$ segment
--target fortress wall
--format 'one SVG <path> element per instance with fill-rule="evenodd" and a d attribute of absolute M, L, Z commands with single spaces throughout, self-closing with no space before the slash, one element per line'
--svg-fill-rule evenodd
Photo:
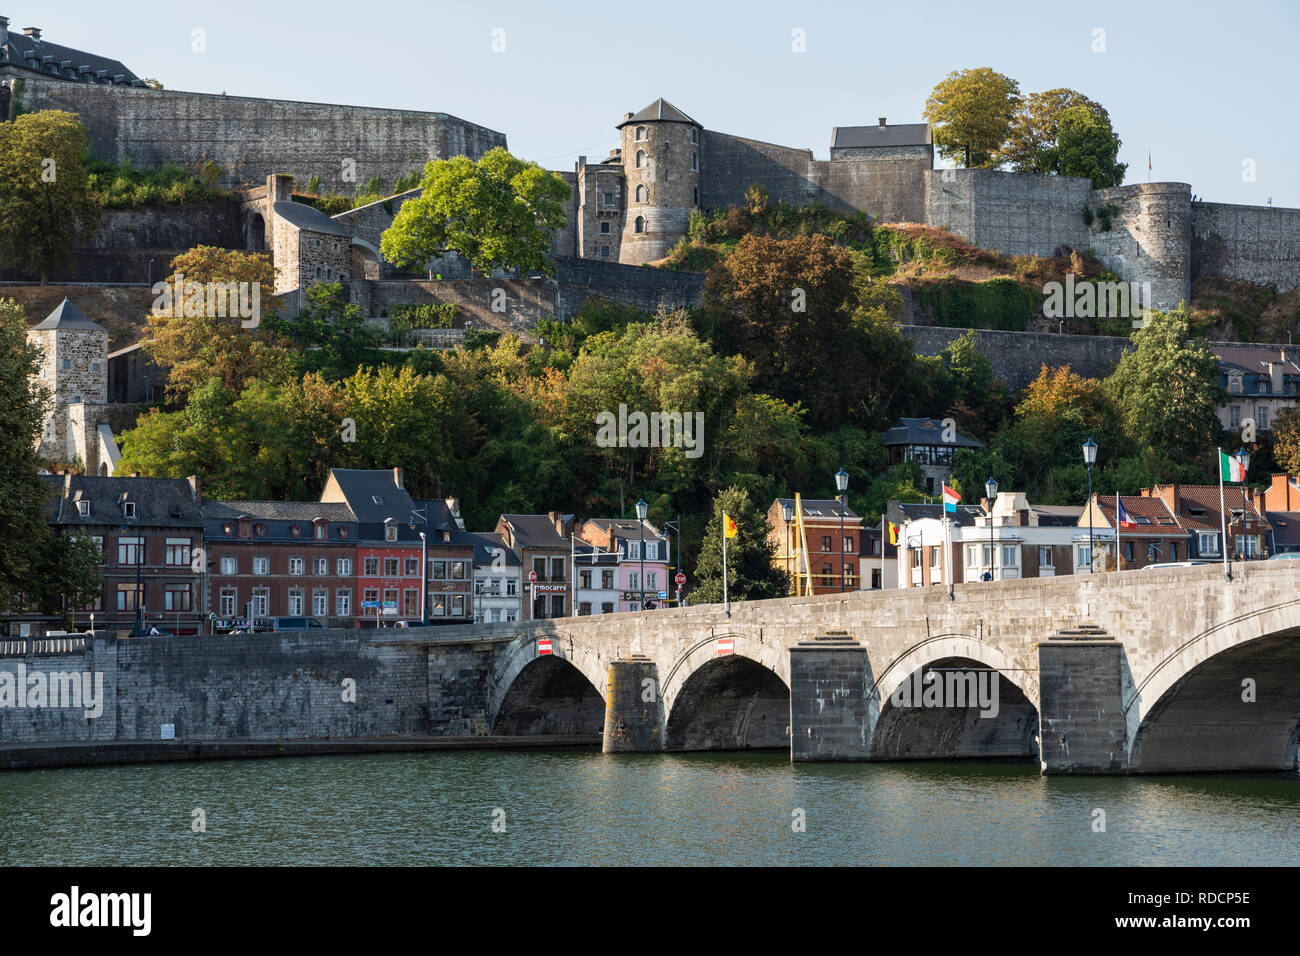
<path fill-rule="evenodd" d="M 1191 277 L 1220 276 L 1266 285 L 1275 285 L 1280 293 L 1300 289 L 1300 209 L 1198 202 L 1191 206 Z"/>
<path fill-rule="evenodd" d="M 1150 282 L 1154 308 L 1169 309 L 1190 298 L 1190 282 L 1192 270 L 1190 185 L 1182 183 L 1150 183 L 1096 190 L 1091 201 L 1093 208 L 1103 204 L 1114 207 L 1111 230 L 1103 233 L 1096 219 L 1089 231 L 1089 243 L 1102 262 L 1125 281 Z"/>
<path fill-rule="evenodd" d="M 1100 336 L 1012 332 L 992 330 L 975 330 L 977 350 L 992 362 L 994 374 L 1013 388 L 1022 388 L 1037 378 L 1044 362 L 1050 367 L 1067 365 L 1078 374 L 1095 378 L 1107 376 L 1131 344 L 1129 338 Z M 965 334 L 969 330 L 932 326 L 902 326 L 902 330 L 918 355 L 939 355 L 949 343 Z"/>
<path fill-rule="evenodd" d="M 453 303 L 460 306 L 457 325 L 469 319 L 477 329 L 494 330 L 525 336 L 539 318 L 557 313 L 555 284 L 553 280 L 533 279 L 480 278 L 432 280 L 410 279 L 389 279 L 369 283 L 369 312 L 376 315 L 397 305 L 436 303 Z M 505 312 L 493 311 L 494 301 L 504 305 Z"/>
<path fill-rule="evenodd" d="M 928 225 L 950 230 L 982 248 L 994 249 L 1009 255 L 1023 254 L 1049 256 L 1061 245 L 1084 249 L 1089 241 L 1081 215 L 1091 193 L 1091 183 L 1082 179 L 1032 175 L 977 169 L 926 171 L 925 201 Z"/>
<path fill-rule="evenodd" d="M 96 155 L 117 161 L 128 159 L 141 167 L 171 160 L 194 166 L 211 160 L 224 167 L 222 186 L 259 185 L 271 173 L 288 172 L 304 182 L 313 174 L 320 175 L 324 188 L 350 194 L 376 174 L 389 189 L 398 176 L 420 169 L 427 160 L 463 154 L 476 159 L 492 148 L 506 145 L 505 135 L 447 114 L 73 83 L 31 78 L 23 95 L 23 106 L 29 110 L 60 109 L 77 113 L 88 128 Z M 355 181 L 344 181 L 341 176 L 343 160 L 355 160 Z"/>
<path fill-rule="evenodd" d="M 761 183 L 767 188 L 770 201 L 783 200 L 793 205 L 802 205 L 815 201 L 827 201 L 814 181 L 816 163 L 810 150 L 796 149 L 711 131 L 705 129 L 701 134 L 701 205 L 706 208 L 722 208 L 728 205 L 745 206 L 744 193 L 753 183 Z"/>
<path fill-rule="evenodd" d="M 815 179 L 824 196 L 834 198 L 826 203 L 836 208 L 846 207 L 868 212 L 879 221 L 924 223 L 926 219 L 925 186 L 931 165 L 928 159 L 911 155 L 901 155 L 894 158 L 865 161 L 858 159 L 815 163 Z"/>
<path fill-rule="evenodd" d="M 595 296 L 616 301 L 653 313 L 662 305 L 668 308 L 698 305 L 702 299 L 704 275 L 593 260 L 561 258 L 557 260 L 557 281 L 559 288 L 558 314 L 565 317 L 572 316 L 588 297 Z"/>

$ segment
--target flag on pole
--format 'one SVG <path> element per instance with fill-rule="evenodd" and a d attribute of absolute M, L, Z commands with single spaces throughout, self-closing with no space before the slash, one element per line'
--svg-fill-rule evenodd
<path fill-rule="evenodd" d="M 1230 456 L 1220 451 L 1220 462 L 1221 480 L 1229 482 L 1243 482 L 1246 478 L 1246 468 L 1240 459 L 1234 456 Z"/>
<path fill-rule="evenodd" d="M 1123 505 L 1119 495 L 1117 493 L 1116 498 L 1116 511 L 1118 527 L 1126 529 L 1136 529 L 1137 525 L 1127 512 Z"/>
<path fill-rule="evenodd" d="M 729 607 L 727 557 L 727 539 L 737 535 L 737 525 L 723 510 L 723 549 L 722 576 L 724 603 L 724 612 L 729 618 Z"/>
<path fill-rule="evenodd" d="M 723 514 L 724 522 L 724 537 L 729 538 L 736 537 L 738 533 L 738 529 L 736 523 L 724 510 Z"/>
<path fill-rule="evenodd" d="M 942 488 L 944 508 L 945 513 L 950 513 L 955 514 L 956 510 L 956 505 L 962 500 L 960 495 L 946 484 Z"/>
<path fill-rule="evenodd" d="M 898 527 L 892 522 L 888 522 L 888 540 L 890 544 L 897 545 L 898 541 Z"/>

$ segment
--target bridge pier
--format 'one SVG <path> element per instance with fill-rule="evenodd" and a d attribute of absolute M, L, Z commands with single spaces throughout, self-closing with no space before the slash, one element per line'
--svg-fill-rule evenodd
<path fill-rule="evenodd" d="M 1095 627 L 1086 625 L 1077 629 L 1059 632 L 1053 638 L 1037 644 L 1039 661 L 1040 715 L 1039 740 L 1042 772 L 1046 774 L 1063 773 L 1125 773 L 1128 769 L 1128 729 L 1124 705 L 1124 646 Z"/>
<path fill-rule="evenodd" d="M 655 752 L 663 750 L 665 717 L 655 661 L 635 654 L 631 659 L 610 661 L 607 674 L 606 709 L 601 752 Z"/>
<path fill-rule="evenodd" d="M 790 745 L 792 762 L 823 761 L 864 761 L 870 758 L 871 729 L 867 698 L 871 682 L 866 650 L 845 632 L 832 632 L 790 647 Z"/>

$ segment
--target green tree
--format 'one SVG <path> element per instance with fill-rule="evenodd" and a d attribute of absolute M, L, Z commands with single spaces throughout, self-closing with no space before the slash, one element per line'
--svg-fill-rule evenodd
<path fill-rule="evenodd" d="M 382 338 L 381 333 L 366 321 L 359 306 L 348 301 L 340 282 L 320 282 L 308 287 L 303 306 L 298 315 L 290 319 L 273 316 L 266 320 L 268 329 L 285 337 L 292 348 L 289 354 L 289 363 L 296 376 L 318 371 L 328 381 L 337 381 L 354 374 L 361 365 L 378 365 L 384 356 L 379 350 Z"/>
<path fill-rule="evenodd" d="M 383 255 L 396 265 L 420 268 L 431 259 L 455 251 L 484 273 L 497 268 L 554 274 L 549 254 L 553 233 L 565 225 L 563 203 L 570 197 L 570 186 L 557 174 L 512 156 L 506 149 L 497 146 L 476 162 L 464 156 L 430 162 L 425 168 L 421 195 L 404 203 L 380 242 Z"/>
<path fill-rule="evenodd" d="M 101 545 L 88 536 L 61 535 L 47 531 L 39 559 L 32 589 L 28 590 L 28 597 L 43 614 L 62 614 L 64 627 L 69 630 L 74 626 L 73 611 L 90 603 L 102 593 L 102 582 L 99 569 L 103 562 L 103 551 Z"/>
<path fill-rule="evenodd" d="M 1293 408 L 1282 409 L 1272 426 L 1274 460 L 1290 476 L 1300 476 L 1300 412 Z"/>
<path fill-rule="evenodd" d="M 1082 107 L 1109 125 L 1109 115 L 1102 105 L 1075 90 L 1066 88 L 1058 88 L 1043 92 L 1031 93 L 1022 100 L 1014 118 L 1008 139 L 1001 153 L 1001 159 L 1012 169 L 1019 172 L 1043 174 L 1060 174 L 1057 154 L 1059 125 L 1062 114 L 1071 107 Z"/>
<path fill-rule="evenodd" d="M 757 600 L 784 596 L 786 592 L 785 573 L 774 561 L 777 546 L 769 539 L 770 528 L 765 514 L 753 504 L 746 490 L 733 486 L 720 491 L 713 501 L 712 517 L 707 526 L 696 566 L 696 585 L 689 595 L 691 604 L 719 603 L 723 600 L 722 569 L 723 510 L 737 524 L 737 535 L 727 540 L 727 587 L 729 601 Z"/>
<path fill-rule="evenodd" d="M 1147 327 L 1135 330 L 1130 338 L 1136 348 L 1124 355 L 1106 385 L 1121 416 L 1126 433 L 1143 446 L 1150 447 L 1178 463 L 1187 464 L 1203 457 L 1213 448 L 1220 428 L 1216 410 L 1223 396 L 1219 383 L 1219 361 L 1204 341 L 1189 339 L 1189 313 L 1182 304 L 1171 312 L 1149 311 Z"/>
<path fill-rule="evenodd" d="M 73 265 L 72 249 L 77 240 L 98 225 L 101 207 L 92 190 L 84 163 L 90 146 L 86 129 L 72 112 L 47 110 L 20 115 L 14 121 L 0 124 L 0 266 L 38 275 L 44 285 L 51 271 Z"/>
<path fill-rule="evenodd" d="M 43 544 L 49 535 L 42 508 L 51 495 L 37 473 L 42 463 L 36 453 L 36 442 L 42 431 L 48 391 L 40 384 L 41 349 L 26 340 L 26 321 L 22 308 L 13 299 L 0 299 L 0 393 L 5 397 L 0 403 L 0 611 L 7 611 L 19 604 L 19 594 L 30 595 L 34 584 L 39 581 Z"/>
<path fill-rule="evenodd" d="M 1044 153 L 1044 165 L 1059 175 L 1090 179 L 1096 189 L 1121 185 L 1127 168 L 1126 164 L 1116 162 L 1121 142 L 1114 132 L 1107 117 L 1101 116 L 1084 106 L 1072 106 L 1061 113 L 1056 145 Z"/>
<path fill-rule="evenodd" d="M 1000 152 L 1010 133 L 1012 122 L 1019 105 L 1019 86 L 1016 81 L 989 68 L 985 67 L 952 72 L 932 90 L 926 102 L 923 115 L 933 126 L 933 136 L 940 155 L 949 160 L 963 159 L 965 167 L 996 168 L 1000 163 Z"/>

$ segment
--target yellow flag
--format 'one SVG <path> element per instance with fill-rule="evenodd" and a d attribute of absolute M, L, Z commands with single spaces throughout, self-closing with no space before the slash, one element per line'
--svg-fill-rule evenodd
<path fill-rule="evenodd" d="M 889 543 L 897 545 L 897 541 L 898 527 L 893 523 L 888 521 L 889 537 Z"/>
<path fill-rule="evenodd" d="M 723 514 L 724 522 L 724 537 L 729 538 L 736 537 L 738 532 L 737 525 L 724 510 Z"/>

